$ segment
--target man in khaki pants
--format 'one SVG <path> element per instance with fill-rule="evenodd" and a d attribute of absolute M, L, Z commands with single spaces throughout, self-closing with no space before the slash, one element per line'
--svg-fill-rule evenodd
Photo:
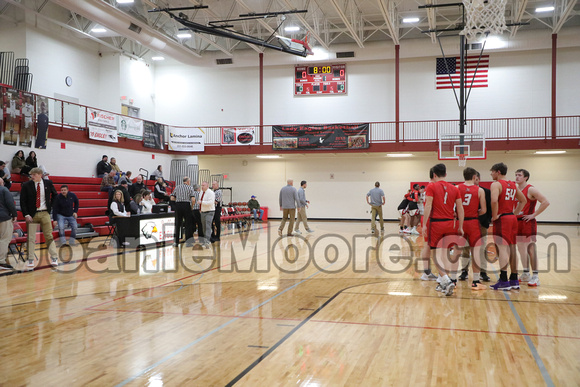
<path fill-rule="evenodd" d="M 377 181 L 375 184 L 375 188 L 371 189 L 367 194 L 366 198 L 367 204 L 371 205 L 371 232 L 375 234 L 376 228 L 376 215 L 378 212 L 381 228 L 381 232 L 384 232 L 384 223 L 383 218 L 382 207 L 385 203 L 385 195 L 383 190 L 379 188 L 381 184 Z"/>
<path fill-rule="evenodd" d="M 299 203 L 297 211 L 297 218 L 295 227 L 294 232 L 300 234 L 299 228 L 300 222 L 304 223 L 305 230 L 310 233 L 315 231 L 309 228 L 307 221 L 306 208 L 308 208 L 308 204 L 310 203 L 306 198 L 305 194 L 305 190 L 307 187 L 307 181 L 301 181 L 301 186 L 298 192 L 298 199 Z"/>
<path fill-rule="evenodd" d="M 58 265 L 58 255 L 52 234 L 53 230 L 53 226 L 50 215 L 52 207 L 57 195 L 54 185 L 50 180 L 43 180 L 43 171 L 39 168 L 33 168 L 30 172 L 31 180 L 22 184 L 21 191 L 21 198 L 20 202 L 22 211 L 26 221 L 29 225 L 28 234 L 28 247 L 29 256 L 27 266 L 34 267 L 34 252 L 36 233 L 36 224 L 39 224 L 42 230 L 50 257 L 50 263 L 55 266 Z"/>
<path fill-rule="evenodd" d="M 281 236 L 287 219 L 288 217 L 290 219 L 287 236 L 293 236 L 293 232 L 292 234 L 295 218 L 296 208 L 299 204 L 297 190 L 293 186 L 293 179 L 287 179 L 287 185 L 280 190 L 279 201 L 280 206 L 280 210 L 283 212 L 282 219 L 278 232 L 279 236 Z"/>

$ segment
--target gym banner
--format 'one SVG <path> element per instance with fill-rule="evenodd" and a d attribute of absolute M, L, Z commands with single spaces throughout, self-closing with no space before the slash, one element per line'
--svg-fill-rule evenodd
<path fill-rule="evenodd" d="M 5 98 L 4 102 L 6 117 L 4 129 L 4 145 L 12 145 L 16 146 L 19 137 L 21 121 L 21 106 L 20 91 L 13 89 L 6 89 Z"/>
<path fill-rule="evenodd" d="M 255 139 L 258 128 L 252 127 L 222 127 L 221 130 L 221 145 L 255 145 Z"/>
<path fill-rule="evenodd" d="M 118 142 L 117 121 L 117 115 L 104 111 L 88 108 L 88 120 L 89 138 L 95 140 L 117 143 Z"/>
<path fill-rule="evenodd" d="M 143 121 L 143 136 L 144 146 L 149 148 L 160 149 L 164 149 L 164 135 L 165 127 L 164 125 L 148 121 Z"/>
<path fill-rule="evenodd" d="M 205 147 L 205 132 L 198 128 L 193 128 L 175 127 L 169 126 L 169 132 L 168 149 L 172 151 L 193 152 L 203 152 Z"/>
<path fill-rule="evenodd" d="M 20 146 L 25 147 L 32 147 L 33 129 L 33 120 L 35 107 L 34 106 L 34 96 L 31 94 L 26 92 L 22 92 L 22 120 L 23 126 L 21 129 L 19 137 L 19 142 Z"/>
<path fill-rule="evenodd" d="M 273 149 L 282 150 L 310 150 L 333 149 L 366 149 L 369 145 L 369 124 L 329 124 L 325 125 L 303 125 L 281 126 L 272 126 L 272 145 Z"/>
<path fill-rule="evenodd" d="M 118 116 L 118 123 L 117 128 L 119 137 L 125 137 L 131 139 L 139 140 L 139 141 L 143 140 L 143 122 L 142 120 L 129 117 L 125 116 Z"/>
<path fill-rule="evenodd" d="M 36 101 L 37 120 L 36 125 L 36 133 L 35 148 L 42 149 L 46 149 L 47 140 L 48 134 L 49 122 L 48 109 L 49 103 L 47 97 L 37 96 Z"/>

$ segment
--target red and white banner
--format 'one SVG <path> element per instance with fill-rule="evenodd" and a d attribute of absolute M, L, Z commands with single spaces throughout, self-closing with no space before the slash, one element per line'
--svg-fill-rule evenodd
<path fill-rule="evenodd" d="M 254 127 L 221 127 L 221 145 L 255 145 L 257 130 L 258 132 L 258 128 Z"/>
<path fill-rule="evenodd" d="M 89 138 L 95 140 L 118 143 L 117 119 L 117 115 L 107 112 L 89 108 L 87 108 L 88 112 L 88 120 Z"/>

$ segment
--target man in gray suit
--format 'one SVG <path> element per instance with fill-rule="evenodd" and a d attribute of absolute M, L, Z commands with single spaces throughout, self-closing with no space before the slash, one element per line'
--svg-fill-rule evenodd
<path fill-rule="evenodd" d="M 279 236 L 282 236 L 282 232 L 288 218 L 290 219 L 287 236 L 293 236 L 292 232 L 295 220 L 296 208 L 299 204 L 298 194 L 296 189 L 293 186 L 293 179 L 287 179 L 287 185 L 280 190 L 279 201 L 280 205 L 280 209 L 283 213 L 282 220 L 278 232 Z"/>

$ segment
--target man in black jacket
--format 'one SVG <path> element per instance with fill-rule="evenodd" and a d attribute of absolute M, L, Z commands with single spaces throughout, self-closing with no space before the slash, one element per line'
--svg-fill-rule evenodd
<path fill-rule="evenodd" d="M 129 192 L 132 198 L 134 198 L 136 194 L 141 193 L 141 190 L 145 189 L 146 187 L 144 183 L 143 182 L 143 175 L 139 174 L 136 179 L 135 183 L 134 183 L 129 186 Z"/>
<path fill-rule="evenodd" d="M 96 168 L 97 170 L 97 177 L 101 178 L 111 171 L 112 167 L 111 166 L 108 162 L 108 156 L 103 154 L 102 159 L 99 163 L 98 163 Z"/>
<path fill-rule="evenodd" d="M 20 201 L 22 212 L 28 224 L 40 224 L 45 240 L 50 257 L 50 263 L 55 266 L 58 265 L 58 255 L 52 234 L 53 230 L 50 213 L 57 194 L 53 184 L 50 180 L 43 180 L 43 171 L 39 168 L 33 168 L 30 172 L 31 180 L 22 184 L 21 189 L 21 197 Z M 28 234 L 28 249 L 29 253 L 28 266 L 34 266 L 34 255 L 30 255 L 30 252 L 34 252 L 36 232 L 34 227 L 29 227 Z"/>
<path fill-rule="evenodd" d="M 53 208 L 53 218 L 58 224 L 60 241 L 61 245 L 66 243 L 65 230 L 65 225 L 67 222 L 71 229 L 70 240 L 70 245 L 76 245 L 77 217 L 79 206 L 79 201 L 77 196 L 68 190 L 68 185 L 64 184 L 61 187 L 61 193 L 56 198 Z"/>

